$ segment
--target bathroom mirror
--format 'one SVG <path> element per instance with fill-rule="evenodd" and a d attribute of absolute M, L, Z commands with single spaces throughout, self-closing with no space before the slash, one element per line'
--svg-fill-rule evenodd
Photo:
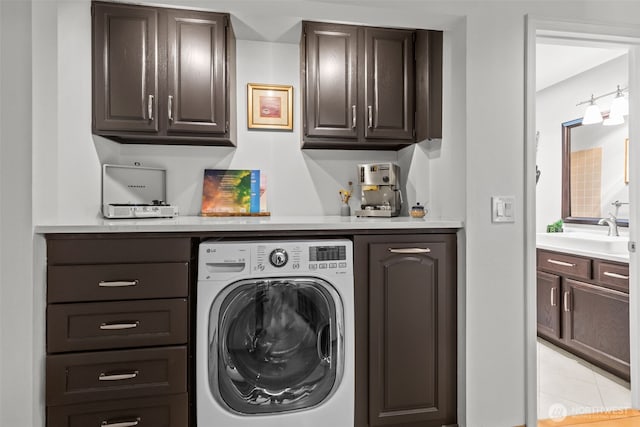
<path fill-rule="evenodd" d="M 625 178 L 626 157 L 625 142 L 628 138 L 628 123 L 612 126 L 605 126 L 601 124 L 582 125 L 582 118 L 562 123 L 562 215 L 565 223 L 597 224 L 599 218 L 608 217 L 610 213 L 616 215 L 619 225 L 628 227 L 629 209 L 629 190 Z"/>

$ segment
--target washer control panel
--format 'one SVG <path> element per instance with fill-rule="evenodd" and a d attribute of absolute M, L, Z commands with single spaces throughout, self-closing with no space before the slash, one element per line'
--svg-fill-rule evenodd
<path fill-rule="evenodd" d="M 221 280 L 225 278 L 246 277 L 257 277 L 265 275 L 302 275 L 307 274 L 314 275 L 335 276 L 352 274 L 352 242 L 344 239 L 325 240 L 292 240 L 231 242 L 221 241 L 213 241 L 201 243 L 199 254 L 199 280 Z"/>
<path fill-rule="evenodd" d="M 252 249 L 252 273 L 289 273 L 344 274 L 352 268 L 352 255 L 351 242 L 344 240 L 329 240 L 325 241 L 291 241 L 269 242 L 257 242 Z"/>

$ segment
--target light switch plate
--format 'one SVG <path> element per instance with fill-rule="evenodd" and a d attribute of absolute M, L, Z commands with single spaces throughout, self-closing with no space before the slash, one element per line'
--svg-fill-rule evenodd
<path fill-rule="evenodd" d="M 491 206 L 492 204 L 492 223 L 511 223 L 515 222 L 515 196 L 493 196 Z"/>

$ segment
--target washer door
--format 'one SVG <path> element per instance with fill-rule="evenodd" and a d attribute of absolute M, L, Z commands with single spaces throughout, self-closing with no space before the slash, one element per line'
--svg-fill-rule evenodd
<path fill-rule="evenodd" d="M 233 411 L 243 414 L 262 414 L 298 410 L 315 406 L 329 397 L 340 381 L 343 367 L 343 313 L 341 301 L 335 289 L 326 281 L 315 278 L 303 278 L 297 279 L 279 278 L 273 279 L 240 281 L 228 286 L 228 291 L 220 295 L 221 304 L 215 304 L 210 316 L 210 327 L 217 329 L 217 333 L 211 334 L 212 338 L 210 350 L 217 349 L 217 360 L 210 356 L 210 376 L 212 392 Z"/>

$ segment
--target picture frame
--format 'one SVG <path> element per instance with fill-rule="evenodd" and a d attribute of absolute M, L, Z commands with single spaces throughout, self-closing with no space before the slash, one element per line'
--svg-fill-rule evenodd
<path fill-rule="evenodd" d="M 625 138 L 624 155 L 625 158 L 624 163 L 625 161 L 624 168 L 624 182 L 625 184 L 629 184 L 629 138 Z"/>
<path fill-rule="evenodd" d="M 247 109 L 248 129 L 255 129 L 288 130 L 293 130 L 293 86 L 289 85 L 259 84 L 255 83 L 247 83 Z"/>

